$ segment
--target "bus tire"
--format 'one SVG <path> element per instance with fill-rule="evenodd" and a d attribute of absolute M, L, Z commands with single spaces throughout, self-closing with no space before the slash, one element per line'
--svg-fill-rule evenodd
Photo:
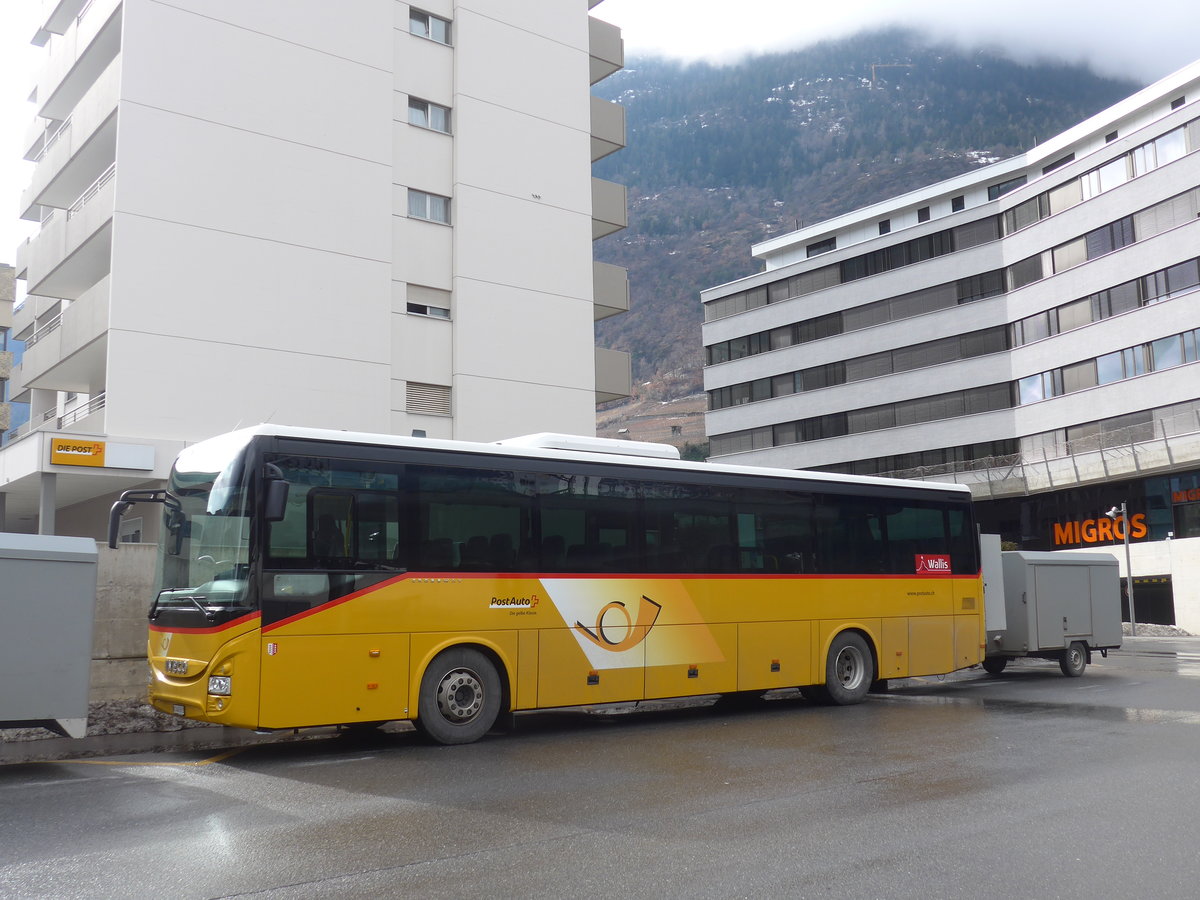
<path fill-rule="evenodd" d="M 988 674 L 997 675 L 1002 673 L 1006 667 L 1008 661 L 1007 657 L 987 657 L 982 661 L 982 666 Z"/>
<path fill-rule="evenodd" d="M 422 679 L 418 702 L 417 728 L 431 741 L 445 745 L 469 743 L 478 740 L 490 730 L 500 712 L 501 700 L 501 683 L 496 667 L 482 652 L 468 648 L 455 648 L 442 652 L 431 662 Z"/>
<path fill-rule="evenodd" d="M 836 636 L 831 644 L 826 661 L 825 689 L 831 703 L 835 705 L 848 705 L 860 703 L 864 700 L 875 677 L 873 657 L 863 637 L 856 632 L 846 631 Z"/>
<path fill-rule="evenodd" d="M 1087 652 L 1082 642 L 1072 642 L 1063 652 L 1059 662 L 1062 673 L 1069 677 L 1078 677 L 1083 674 L 1087 664 Z"/>

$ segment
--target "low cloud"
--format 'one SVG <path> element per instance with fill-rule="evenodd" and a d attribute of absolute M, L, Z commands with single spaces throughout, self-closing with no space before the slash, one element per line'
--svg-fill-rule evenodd
<path fill-rule="evenodd" d="M 969 48 L 992 47 L 1021 62 L 1050 61 L 1087 64 L 1095 73 L 1150 83 L 1196 60 L 1199 55 L 1195 35 L 1200 32 L 1200 6 L 1155 0 L 1136 6 L 1104 0 L 1047 3 L 1042 0 L 1011 0 L 999 4 L 967 3 L 958 0 L 850 0 L 829 4 L 779 0 L 741 0 L 734 4 L 712 0 L 605 0 L 592 13 L 622 27 L 628 55 L 657 54 L 679 59 L 729 63 L 754 54 L 801 48 L 826 39 L 843 37 L 862 30 L 902 26 Z"/>

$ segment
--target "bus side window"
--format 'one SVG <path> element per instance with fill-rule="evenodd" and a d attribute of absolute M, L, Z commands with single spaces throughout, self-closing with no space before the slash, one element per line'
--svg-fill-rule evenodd
<path fill-rule="evenodd" d="M 895 574 L 914 574 L 916 570 L 916 556 L 923 554 L 944 554 L 948 550 L 943 510 L 940 505 L 911 502 L 899 507 L 887 508 L 886 523 L 889 558 L 889 571 Z"/>
<path fill-rule="evenodd" d="M 351 562 L 350 536 L 353 524 L 354 496 L 348 493 L 324 491 L 312 491 L 309 495 L 309 534 L 308 555 L 310 560 L 325 568 L 347 568 Z"/>

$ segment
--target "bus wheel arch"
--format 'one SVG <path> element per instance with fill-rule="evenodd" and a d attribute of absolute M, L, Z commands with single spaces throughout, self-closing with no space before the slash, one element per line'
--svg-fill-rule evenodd
<path fill-rule="evenodd" d="M 444 649 L 435 655 L 423 671 L 419 690 L 417 715 L 414 723 L 419 731 L 432 741 L 441 744 L 455 744 L 470 743 L 484 736 L 492 727 L 501 711 L 509 707 L 507 674 L 498 656 L 487 647 L 473 644 L 459 644 Z"/>
<path fill-rule="evenodd" d="M 879 670 L 875 645 L 868 633 L 858 629 L 848 628 L 834 635 L 826 652 L 822 698 L 834 705 L 850 705 L 864 701 Z"/>

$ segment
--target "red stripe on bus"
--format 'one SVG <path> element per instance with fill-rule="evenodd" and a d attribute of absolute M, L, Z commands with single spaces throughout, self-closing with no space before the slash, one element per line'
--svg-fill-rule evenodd
<path fill-rule="evenodd" d="M 784 574 L 642 573 L 562 573 L 410 572 L 401 574 L 261 627 L 264 633 L 283 627 L 353 600 L 366 596 L 386 587 L 406 581 L 428 579 L 444 583 L 454 580 L 566 580 L 727 580 L 752 578 L 758 580 L 889 580 L 922 578 L 939 581 L 974 580 L 980 577 L 981 573 L 974 575 L 946 575 L 886 574 L 864 575 L 832 574 Z M 183 631 L 203 632 L 216 629 L 177 629 Z"/>
<path fill-rule="evenodd" d="M 283 627 L 313 615 L 318 612 L 323 612 L 337 606 L 366 595 L 388 586 L 395 584 L 408 579 L 411 573 L 404 573 L 369 586 L 301 612 L 292 615 L 262 627 L 264 633 Z"/>

